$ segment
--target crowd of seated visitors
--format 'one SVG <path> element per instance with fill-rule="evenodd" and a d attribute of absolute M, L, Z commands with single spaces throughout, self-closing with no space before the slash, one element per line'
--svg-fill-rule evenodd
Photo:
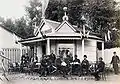
<path fill-rule="evenodd" d="M 43 76 L 47 77 L 45 76 L 53 74 L 55 73 L 60 74 L 64 77 L 67 78 L 67 75 L 75 75 L 82 76 L 90 74 L 94 76 L 96 80 L 100 80 L 100 78 L 99 73 L 104 71 L 105 65 L 105 63 L 101 60 L 103 60 L 100 56 L 98 63 L 97 61 L 94 68 L 93 66 L 91 70 L 91 65 L 87 59 L 87 55 L 85 55 L 84 54 L 83 59 L 81 62 L 80 59 L 78 59 L 77 55 L 74 56 L 74 60 L 73 57 L 68 54 L 68 55 L 65 56 L 67 57 L 60 56 L 62 55 L 58 56 L 56 56 L 53 52 L 49 55 L 43 55 L 39 63 L 40 63 L 40 67 L 38 69 L 39 76 Z M 27 52 L 26 54 L 21 56 L 20 71 L 20 72 L 24 72 L 24 67 L 29 68 L 30 68 L 31 71 L 34 71 L 34 69 L 36 66 L 38 62 L 38 58 L 36 53 L 35 52 L 34 56 L 30 57 Z"/>

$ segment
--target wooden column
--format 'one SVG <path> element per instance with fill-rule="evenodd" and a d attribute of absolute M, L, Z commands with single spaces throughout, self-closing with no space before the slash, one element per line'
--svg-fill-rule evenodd
<path fill-rule="evenodd" d="M 83 25 L 83 32 L 82 45 L 82 56 L 84 56 L 84 52 L 85 44 L 85 39 L 84 38 L 86 34 L 85 31 L 85 25 Z"/>
<path fill-rule="evenodd" d="M 22 56 L 23 55 L 22 50 L 22 44 L 20 42 L 20 56 Z"/>
<path fill-rule="evenodd" d="M 50 55 L 50 39 L 47 39 L 47 55 Z"/>
<path fill-rule="evenodd" d="M 85 40 L 83 38 L 82 41 L 82 56 L 84 56 L 84 46 L 85 48 L 84 43 L 85 45 Z"/>
<path fill-rule="evenodd" d="M 102 57 L 104 60 L 104 42 L 102 42 Z"/>

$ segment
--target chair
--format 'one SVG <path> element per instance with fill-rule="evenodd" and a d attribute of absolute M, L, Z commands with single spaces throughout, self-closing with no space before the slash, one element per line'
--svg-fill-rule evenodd
<path fill-rule="evenodd" d="M 101 71 L 99 74 L 102 80 L 106 80 L 107 76 L 107 68 L 105 67 L 102 73 Z"/>
<path fill-rule="evenodd" d="M 102 72 L 99 73 L 99 74 L 102 80 L 106 80 L 107 79 L 106 72 L 104 71 Z"/>

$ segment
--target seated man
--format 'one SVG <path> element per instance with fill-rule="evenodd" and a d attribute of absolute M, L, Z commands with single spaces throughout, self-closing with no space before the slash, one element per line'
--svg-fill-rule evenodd
<path fill-rule="evenodd" d="M 95 77 L 96 81 L 100 80 L 100 78 L 99 73 L 104 71 L 105 65 L 105 64 L 102 60 L 104 59 L 101 57 L 100 56 L 98 64 L 96 64 L 97 66 L 95 67 L 97 67 L 94 73 L 91 74 Z"/>
<path fill-rule="evenodd" d="M 88 56 L 84 55 L 84 59 L 81 64 L 82 69 L 82 73 L 83 75 L 87 75 L 89 70 L 89 60 L 88 62 L 87 57 Z"/>
<path fill-rule="evenodd" d="M 49 55 L 50 59 L 48 59 L 52 62 L 50 63 L 55 63 L 56 57 L 56 56 L 53 52 L 53 51 L 52 49 L 50 56 Z"/>
<path fill-rule="evenodd" d="M 75 62 L 80 63 L 80 61 L 77 57 L 77 55 L 75 55 L 75 59 L 72 61 Z"/>
<path fill-rule="evenodd" d="M 57 68 L 57 71 L 61 72 L 59 73 L 62 74 L 63 77 L 67 78 L 66 75 L 66 67 L 67 65 L 62 56 L 60 56 L 56 59 L 55 64 Z"/>
<path fill-rule="evenodd" d="M 75 59 L 73 60 L 72 67 L 72 73 L 75 74 L 76 74 L 76 73 L 80 75 L 79 72 L 81 72 L 80 69 L 80 61 L 77 57 L 77 55 L 75 55 Z"/>
<path fill-rule="evenodd" d="M 44 75 L 46 78 L 48 71 L 49 61 L 47 56 L 44 56 L 41 61 L 42 71 L 41 69 L 40 76 Z"/>

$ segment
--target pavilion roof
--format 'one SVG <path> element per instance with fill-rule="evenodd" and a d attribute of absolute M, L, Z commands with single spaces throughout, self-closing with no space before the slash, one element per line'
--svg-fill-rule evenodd
<path fill-rule="evenodd" d="M 63 38 L 67 38 L 68 40 L 68 38 L 72 39 L 75 38 L 80 39 L 81 35 L 80 32 L 82 32 L 82 28 L 78 28 L 77 26 L 71 24 L 67 21 L 66 20 L 66 25 L 67 23 L 69 27 L 70 24 L 70 27 L 74 30 L 76 31 L 72 32 L 66 32 L 68 33 L 63 32 L 59 32 L 55 31 L 60 29 L 58 28 L 63 24 L 64 24 L 65 21 L 61 22 L 58 22 L 47 19 L 43 19 L 45 20 L 40 23 L 42 24 L 43 23 L 47 24 L 50 28 L 55 30 L 54 34 L 53 32 L 51 33 L 44 34 L 44 37 L 36 37 L 38 36 L 26 39 L 22 39 L 22 40 L 18 42 L 26 42 L 30 41 L 28 42 L 35 41 L 40 41 L 44 40 L 48 38 L 59 38 L 59 39 Z M 92 39 L 101 40 L 103 39 L 99 36 L 100 35 L 93 32 L 90 32 L 89 37 L 87 38 Z M 91 29 L 87 28 L 86 27 L 86 32 Z M 42 29 L 43 27 L 43 25 L 40 29 L 38 26 L 38 30 Z"/>

